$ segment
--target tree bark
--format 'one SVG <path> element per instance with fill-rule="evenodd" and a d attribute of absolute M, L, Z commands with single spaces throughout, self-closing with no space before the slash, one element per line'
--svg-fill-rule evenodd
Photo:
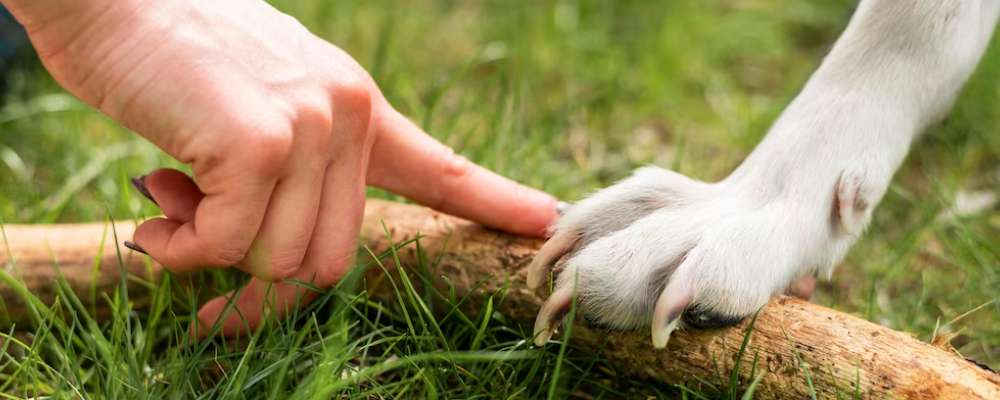
<path fill-rule="evenodd" d="M 626 374 L 659 381 L 697 386 L 699 381 L 718 382 L 718 376 L 728 377 L 733 368 L 738 368 L 744 382 L 751 380 L 752 360 L 757 357 L 756 374 L 764 374 L 756 391 L 764 398 L 807 398 L 809 394 L 808 373 L 818 398 L 835 398 L 838 393 L 849 396 L 857 390 L 866 398 L 947 399 L 1000 399 L 1000 375 L 967 361 L 953 352 L 919 341 L 913 337 L 834 310 L 785 296 L 774 300 L 758 315 L 742 364 L 734 363 L 750 321 L 723 330 L 675 332 L 666 350 L 653 350 L 647 332 L 610 333 L 578 323 L 573 326 L 572 343 L 583 348 L 602 348 L 602 355 Z M 506 289 L 506 296 L 495 309 L 516 321 L 530 325 L 545 296 L 525 287 L 525 269 L 542 241 L 507 235 L 421 207 L 369 199 L 360 240 L 378 254 L 391 245 L 420 236 L 420 246 L 425 258 L 436 261 L 437 275 L 444 275 L 460 294 L 471 293 L 473 299 L 483 299 L 497 290 Z M 96 307 L 93 293 L 112 291 L 121 280 L 116 243 L 132 236 L 133 222 L 117 222 L 117 242 L 108 223 L 45 225 L 6 225 L 7 246 L 0 245 L 0 265 L 7 265 L 7 271 L 22 280 L 31 292 L 47 302 L 55 297 L 54 281 L 60 273 L 83 300 Z M 120 247 L 121 257 L 133 283 L 143 279 L 155 281 L 164 273 L 162 268 L 141 255 Z M 11 319 L 24 319 L 26 311 L 20 297 L 10 286 L 0 282 L 0 294 Z M 411 243 L 397 253 L 404 267 L 417 264 L 417 250 Z M 131 301 L 142 304 L 143 286 L 136 284 L 130 288 Z"/>

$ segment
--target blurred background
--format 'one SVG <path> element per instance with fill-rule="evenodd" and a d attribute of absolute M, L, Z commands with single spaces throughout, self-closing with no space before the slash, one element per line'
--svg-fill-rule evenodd
<path fill-rule="evenodd" d="M 714 0 L 708 1 L 400 1 L 278 0 L 271 3 L 354 56 L 370 72 L 392 103 L 431 133 L 473 161 L 571 202 L 626 175 L 636 167 L 653 163 L 705 180 L 720 180 L 746 156 L 819 63 L 849 19 L 856 2 L 841 0 L 799 2 Z M 955 335 L 953 343 L 963 355 L 1000 369 L 1000 157 L 1000 42 L 997 37 L 948 118 L 919 140 L 875 215 L 870 230 L 836 271 L 833 281 L 820 285 L 817 302 L 929 340 L 935 333 Z M 0 203 L 0 223 L 46 223 L 142 218 L 159 212 L 129 188 L 128 179 L 162 166 L 183 167 L 134 135 L 65 93 L 50 79 L 10 22 L 0 22 Z M 496 383 L 477 389 L 483 397 L 534 396 L 525 387 L 548 384 L 554 355 L 542 351 L 537 362 L 510 366 L 515 373 L 492 375 Z M 660 393 L 654 384 L 620 381 L 609 367 L 586 368 L 591 352 L 581 348 L 579 368 L 562 371 L 589 386 L 588 393 Z M 171 327 L 148 360 L 152 367 L 182 357 L 171 346 Z M 473 396 L 472 390 L 441 384 L 435 389 L 454 397 Z M 513 329 L 499 321 L 494 343 L 504 343 Z M 412 395 L 423 398 L 436 384 L 414 383 Z M 423 382 L 418 368 L 393 378 Z M 572 382 L 558 386 L 563 395 L 579 394 Z M 225 281 L 207 289 L 218 293 L 236 283 Z M 198 381 L 190 386 L 207 391 L 216 384 Z M 179 321 L 190 301 L 178 299 Z M 448 372 L 437 372 L 441 382 L 453 382 Z M 524 372 L 531 364 L 543 371 L 530 376 Z M 40 368 L 35 380 L 46 381 Z M 392 197 L 372 190 L 373 197 Z"/>

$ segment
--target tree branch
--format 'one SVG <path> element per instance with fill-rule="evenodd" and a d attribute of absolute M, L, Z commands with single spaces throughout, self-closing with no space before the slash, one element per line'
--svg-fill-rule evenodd
<path fill-rule="evenodd" d="M 756 392 L 766 398 L 807 398 L 809 390 L 804 371 L 808 371 L 819 398 L 834 398 L 838 392 L 849 395 L 857 389 L 867 398 L 948 399 L 1000 399 L 1000 375 L 977 366 L 954 353 L 920 341 L 908 335 L 827 308 L 783 296 L 772 301 L 757 317 L 745 358 L 758 357 L 757 374 L 765 373 Z M 506 289 L 506 295 L 496 310 L 520 323 L 531 324 L 544 296 L 525 287 L 525 268 L 542 242 L 499 233 L 468 222 L 420 207 L 369 199 L 360 238 L 378 254 L 392 244 L 419 237 L 421 248 L 428 259 L 437 260 L 438 274 L 445 275 L 452 286 L 475 299 L 483 299 L 497 290 Z M 85 303 L 96 292 L 112 291 L 120 279 L 115 242 L 107 223 L 49 225 L 6 225 L 7 247 L 0 245 L 0 263 L 23 281 L 31 292 L 48 302 L 55 298 L 55 279 L 60 272 Z M 654 351 L 646 332 L 610 333 L 578 323 L 573 329 L 573 343 L 582 348 L 603 346 L 603 355 L 623 372 L 638 377 L 697 386 L 699 381 L 715 382 L 719 373 L 727 377 L 735 366 L 745 381 L 751 380 L 751 361 L 734 366 L 749 321 L 735 327 L 707 332 L 675 332 L 666 350 Z M 164 271 L 145 257 L 122 248 L 124 265 L 131 275 L 155 281 Z M 0 283 L 0 294 L 12 319 L 24 319 L 26 311 L 20 297 L 7 285 Z M 417 265 L 417 251 L 411 244 L 398 253 L 404 266 Z M 129 221 L 116 223 L 119 240 L 130 238 L 135 225 Z M 143 287 L 135 284 L 129 291 L 141 305 Z"/>

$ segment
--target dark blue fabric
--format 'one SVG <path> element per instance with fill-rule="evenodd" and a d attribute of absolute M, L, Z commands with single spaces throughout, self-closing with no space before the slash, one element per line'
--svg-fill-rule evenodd
<path fill-rule="evenodd" d="M 0 6 L 0 66 L 6 63 L 20 47 L 25 45 L 26 42 L 23 30 L 13 17 L 9 13 L 6 9 Z"/>

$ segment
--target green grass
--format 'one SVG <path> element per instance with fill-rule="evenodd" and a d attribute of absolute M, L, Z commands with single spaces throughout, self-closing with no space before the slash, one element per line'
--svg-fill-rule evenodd
<path fill-rule="evenodd" d="M 849 18 L 854 2 L 835 0 L 805 2 L 647 1 L 493 1 L 349 2 L 329 0 L 276 1 L 276 5 L 356 57 L 373 74 L 390 101 L 436 136 L 478 163 L 571 201 L 627 175 L 632 168 L 653 162 L 708 181 L 722 178 L 754 147 L 775 117 L 795 94 Z M 426 293 L 399 281 L 396 299 L 381 303 L 366 297 L 363 282 L 352 279 L 286 321 L 269 325 L 248 341 L 190 343 L 184 332 L 200 299 L 238 286 L 238 274 L 205 273 L 180 281 L 168 278 L 156 288 L 151 306 L 133 310 L 124 291 L 106 294 L 114 309 L 112 319 L 97 321 L 66 292 L 55 305 L 37 305 L 38 319 L 34 324 L 1 324 L 0 398 L 41 396 L 119 398 L 265 397 L 324 398 L 400 397 L 437 398 L 561 397 L 586 394 L 607 398 L 653 396 L 737 398 L 749 392 L 754 377 L 728 377 L 717 382 L 675 387 L 623 378 L 595 350 L 553 345 L 541 350 L 527 346 L 525 327 L 512 324 L 490 306 L 504 299 L 500 292 L 477 313 L 452 310 L 462 300 L 448 293 Z M 933 333 L 959 333 L 954 343 L 963 355 L 1000 368 L 1000 209 L 995 206 L 960 218 L 940 218 L 961 192 L 1000 193 L 1000 42 L 996 39 L 947 120 L 929 131 L 913 150 L 876 213 L 871 228 L 838 269 L 832 282 L 820 285 L 817 302 L 929 340 Z M 180 167 L 151 146 L 63 93 L 29 56 L 7 75 L 0 117 L 0 223 L 40 223 L 142 218 L 158 211 L 130 190 L 126 179 L 161 166 Z M 377 268 L 377 262 L 361 253 L 360 265 Z"/>

